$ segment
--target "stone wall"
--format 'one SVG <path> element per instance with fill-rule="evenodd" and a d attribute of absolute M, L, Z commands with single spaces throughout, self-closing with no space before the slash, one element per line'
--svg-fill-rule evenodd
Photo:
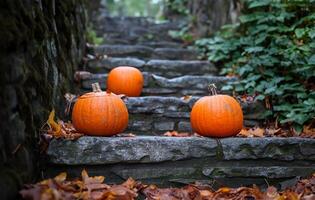
<path fill-rule="evenodd" d="M 51 108 L 58 108 L 59 116 L 63 112 L 62 107 L 65 93 L 74 89 L 71 85 L 73 74 L 79 64 L 84 53 L 85 45 L 84 35 L 86 27 L 86 16 L 84 0 L 54 0 L 50 1 L 2 0 L 0 4 L 0 67 L 0 85 L 2 89 L 0 119 L 0 177 L 1 199 L 16 199 L 17 192 L 23 183 L 33 181 L 40 176 L 38 140 L 40 127 L 45 123 Z"/>
<path fill-rule="evenodd" d="M 119 183 L 130 177 L 147 184 L 157 184 L 168 187 L 197 182 L 209 184 L 214 188 L 225 186 L 231 187 L 250 186 L 254 184 L 265 188 L 269 184 L 283 189 L 295 183 L 299 177 L 308 176 L 314 172 L 315 162 L 314 139 L 302 138 L 229 138 L 217 139 L 198 137 L 165 137 L 139 136 L 137 137 L 82 137 L 75 141 L 63 140 L 53 140 L 47 152 L 47 159 L 52 165 L 46 168 L 45 176 L 50 177 L 54 176 L 61 171 L 66 171 L 70 177 L 78 177 L 83 168 L 87 169 L 90 175 L 105 175 L 107 183 Z"/>

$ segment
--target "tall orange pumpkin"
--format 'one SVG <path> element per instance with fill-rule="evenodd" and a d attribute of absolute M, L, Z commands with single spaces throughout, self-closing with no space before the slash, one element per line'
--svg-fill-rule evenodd
<path fill-rule="evenodd" d="M 98 83 L 92 85 L 93 87 L 93 92 L 87 93 L 79 97 L 74 106 L 72 114 L 72 121 L 74 126 L 78 131 L 83 133 L 87 135 L 100 136 L 111 136 L 120 133 L 125 130 L 128 124 L 128 111 L 126 106 L 119 96 L 109 92 L 102 92 L 99 87 Z"/>
<path fill-rule="evenodd" d="M 209 87 L 211 90 L 212 96 L 208 96 L 200 98 L 194 105 L 192 109 L 190 118 L 192 127 L 194 131 L 203 136 L 216 137 L 226 137 L 233 136 L 239 133 L 242 128 L 243 124 L 243 113 L 240 105 L 233 97 L 226 95 L 218 95 L 216 91 L 215 85 L 211 84 Z"/>
<path fill-rule="evenodd" d="M 108 90 L 116 94 L 123 94 L 132 97 L 140 96 L 141 92 L 142 92 L 143 84 L 144 81 L 142 73 L 136 68 L 127 66 L 120 66 L 122 67 L 117 67 L 111 70 L 108 76 L 107 81 L 107 86 Z"/>

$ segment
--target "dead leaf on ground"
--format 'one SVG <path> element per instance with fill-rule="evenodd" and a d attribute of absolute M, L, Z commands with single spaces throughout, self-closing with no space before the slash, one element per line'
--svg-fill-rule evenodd
<path fill-rule="evenodd" d="M 115 137 L 136 137 L 136 135 L 132 133 L 121 133 L 119 134 L 113 136 Z"/>
<path fill-rule="evenodd" d="M 242 137 L 264 137 L 265 129 L 257 127 L 253 127 L 255 128 L 243 128 L 237 136 Z"/>
<path fill-rule="evenodd" d="M 42 153 L 44 151 L 45 151 L 48 146 L 49 142 L 54 138 L 62 138 L 66 139 L 73 140 L 80 138 L 83 134 L 78 132 L 70 122 L 64 122 L 61 120 L 55 121 L 55 113 L 54 108 L 50 113 L 47 122 L 42 126 L 41 131 L 41 137 L 40 144 Z"/>
<path fill-rule="evenodd" d="M 132 179 L 128 179 L 127 181 L 120 185 L 108 185 L 104 183 L 104 176 L 98 176 L 90 177 L 85 169 L 81 174 L 81 179 L 75 179 L 71 181 L 66 179 L 68 174 L 62 173 L 54 178 L 44 180 L 36 184 L 32 185 L 27 185 L 20 193 L 24 199 L 39 200 L 49 199 L 50 200 L 74 200 L 76 199 L 85 200 L 135 200 L 138 195 L 139 188 L 142 188 L 141 183 L 137 182 Z"/>
<path fill-rule="evenodd" d="M 184 96 L 180 98 L 185 101 L 189 101 L 192 97 L 193 96 L 187 95 Z"/>
<path fill-rule="evenodd" d="M 170 131 L 168 131 L 164 133 L 163 136 L 172 137 L 189 137 L 194 136 L 192 133 L 184 132 Z"/>
<path fill-rule="evenodd" d="M 315 120 L 314 120 L 309 124 L 304 126 L 303 129 L 302 134 L 301 132 L 301 137 L 310 138 L 311 138 L 315 139 Z"/>

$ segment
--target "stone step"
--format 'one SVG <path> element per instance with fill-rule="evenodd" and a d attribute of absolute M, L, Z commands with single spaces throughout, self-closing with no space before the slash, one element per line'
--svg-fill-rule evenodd
<path fill-rule="evenodd" d="M 182 76 L 177 78 L 167 78 L 149 73 L 147 72 L 143 72 L 144 80 L 144 87 L 141 96 L 177 96 L 181 97 L 187 95 L 196 95 L 203 96 L 208 94 L 208 87 L 209 83 L 215 83 L 218 89 L 218 90 L 228 82 L 232 82 L 238 79 L 235 78 L 218 76 L 205 75 L 201 76 L 191 75 Z M 107 74 L 91 74 L 90 76 L 86 76 L 81 78 L 80 82 L 80 86 L 83 92 L 87 92 L 92 90 L 92 83 L 98 82 L 103 90 L 107 88 L 106 86 Z"/>
<path fill-rule="evenodd" d="M 117 17 L 105 17 L 101 25 L 97 27 L 97 34 L 103 36 L 107 44 L 115 42 L 126 44 L 134 44 L 139 43 L 145 41 L 149 42 L 150 41 L 174 41 L 174 39 L 167 33 L 171 30 L 179 30 L 183 23 L 178 21 L 174 22 L 167 21 L 162 23 L 156 23 L 153 19 L 134 17 L 123 18 Z"/>
<path fill-rule="evenodd" d="M 139 136 L 135 137 L 82 137 L 75 141 L 56 139 L 52 140 L 47 151 L 47 160 L 50 165 L 46 169 L 45 176 L 51 177 L 62 171 L 66 171 L 69 176 L 78 177 L 83 168 L 87 169 L 91 175 L 104 175 L 109 183 L 116 183 L 131 177 L 145 183 L 155 183 L 168 186 L 180 183 L 191 183 L 196 181 L 205 182 L 215 187 L 220 186 L 236 187 L 255 184 L 260 186 L 288 184 L 284 181 L 300 176 L 307 176 L 313 173 L 315 166 L 315 140 L 303 138 L 235 138 L 215 139 L 200 137 L 168 137 Z"/>
<path fill-rule="evenodd" d="M 126 131 L 139 135 L 155 134 L 160 135 L 168 131 L 175 130 L 181 132 L 192 132 L 190 121 L 190 112 L 194 103 L 201 97 L 195 96 L 186 99 L 178 97 L 145 96 L 147 97 L 130 97 L 124 100 L 128 108 L 130 114 L 129 119 L 129 123 L 128 127 Z M 244 115 L 244 126 L 253 126 L 258 125 L 261 119 L 261 114 L 265 109 L 263 104 L 259 102 L 250 102 L 252 103 L 241 102 L 242 107 Z"/>
<path fill-rule="evenodd" d="M 212 75 L 217 74 L 218 69 L 211 63 L 207 61 L 189 60 L 190 61 L 184 60 L 151 60 L 147 61 L 134 58 L 119 58 L 107 57 L 109 58 L 104 58 L 100 60 L 90 60 L 87 65 L 88 72 L 97 73 L 108 73 L 112 69 L 118 66 L 132 66 L 137 68 L 143 72 L 147 72 L 162 76 L 169 77 L 176 77 L 186 75 Z"/>
<path fill-rule="evenodd" d="M 139 45 L 111 45 L 105 44 L 107 45 L 101 45 L 92 47 L 89 51 L 92 53 L 100 55 L 106 55 L 110 57 L 131 57 L 151 59 L 158 59 L 183 60 L 197 60 L 198 56 L 198 52 L 192 49 L 178 48 L 155 48 L 155 49 L 147 46 Z"/>
<path fill-rule="evenodd" d="M 115 33 L 120 32 L 118 33 L 140 32 L 145 31 L 159 33 L 166 32 L 170 30 L 179 30 L 183 24 L 184 23 L 186 23 L 182 20 L 172 21 L 157 22 L 153 19 L 152 18 L 140 17 L 105 17 L 101 20 L 103 20 L 102 25 L 96 28 L 103 33 Z M 136 30 L 140 29 L 140 31 Z"/>

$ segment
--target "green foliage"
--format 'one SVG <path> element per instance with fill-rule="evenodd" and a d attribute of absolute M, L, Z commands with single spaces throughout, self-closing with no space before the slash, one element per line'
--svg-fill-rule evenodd
<path fill-rule="evenodd" d="M 315 0 L 304 1 L 302 0 L 288 0 L 284 1 L 278 0 L 245 0 L 243 14 L 244 15 L 240 16 L 238 24 L 224 26 L 221 31 L 211 38 L 198 40 L 196 45 L 205 57 L 219 65 L 223 66 L 222 70 L 222 74 L 238 75 L 241 79 L 234 83 L 230 83 L 222 89 L 233 90 L 238 93 L 256 95 L 256 100 L 268 100 L 271 104 L 271 109 L 265 113 L 265 117 L 273 119 L 278 119 L 280 123 L 284 124 L 289 123 L 294 125 L 298 131 L 306 123 L 310 122 L 315 116 L 315 4 Z"/>
<path fill-rule="evenodd" d="M 192 43 L 194 39 L 192 35 L 192 34 L 189 33 L 188 26 L 184 26 L 181 30 L 177 31 L 169 31 L 169 35 L 173 38 L 178 39 L 180 39 L 188 43 Z"/>
<path fill-rule="evenodd" d="M 165 3 L 165 6 L 169 8 L 172 12 L 182 15 L 186 16 L 187 15 L 189 14 L 189 11 L 187 7 L 188 0 L 165 0 L 164 5 Z"/>
<path fill-rule="evenodd" d="M 90 25 L 87 29 L 86 34 L 86 39 L 88 43 L 99 45 L 103 43 L 104 42 L 103 38 L 97 36 L 96 32 L 95 31 Z"/>

